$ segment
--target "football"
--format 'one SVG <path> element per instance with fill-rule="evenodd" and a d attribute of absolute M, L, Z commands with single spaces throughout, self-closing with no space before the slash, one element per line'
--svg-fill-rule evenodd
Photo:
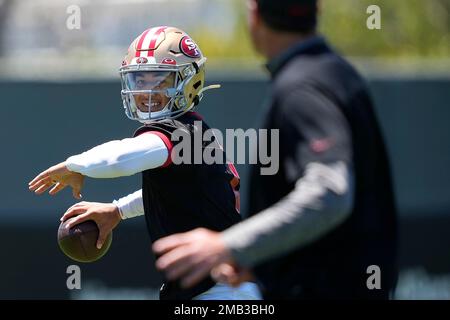
<path fill-rule="evenodd" d="M 99 229 L 95 221 L 89 220 L 76 225 L 69 229 L 66 228 L 67 223 L 72 219 L 68 219 L 60 224 L 57 237 L 59 246 L 63 253 L 70 258 L 78 262 L 88 263 L 96 261 L 105 255 L 109 249 L 112 241 L 112 232 L 108 235 L 106 240 L 101 249 L 96 248 L 96 244 L 99 234 Z"/>

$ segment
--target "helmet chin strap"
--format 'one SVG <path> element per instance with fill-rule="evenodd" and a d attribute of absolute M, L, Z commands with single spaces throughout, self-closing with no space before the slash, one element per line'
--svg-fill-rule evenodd
<path fill-rule="evenodd" d="M 149 120 L 149 113 L 147 112 L 143 112 L 138 109 L 137 108 L 136 113 L 141 120 Z"/>
<path fill-rule="evenodd" d="M 149 116 L 149 112 L 143 112 L 139 110 L 136 111 L 136 112 L 140 119 L 141 120 L 147 121 L 148 120 L 152 120 L 153 117 L 158 117 L 162 115 L 167 112 L 167 108 L 163 108 L 165 109 L 159 111 L 151 112 L 151 115 L 152 117 Z"/>
<path fill-rule="evenodd" d="M 152 118 L 158 117 L 167 113 L 168 108 L 170 104 L 170 100 L 165 107 L 162 110 L 156 111 L 151 112 L 153 111 L 144 112 L 137 108 L 136 113 L 140 119 L 140 120 L 145 121 L 153 120 Z M 151 101 L 149 101 L 149 105 L 151 105 Z"/>

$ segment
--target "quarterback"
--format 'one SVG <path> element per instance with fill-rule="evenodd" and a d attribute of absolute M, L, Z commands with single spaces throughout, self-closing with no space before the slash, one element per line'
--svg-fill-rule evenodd
<path fill-rule="evenodd" d="M 95 220 L 100 230 L 97 246 L 101 247 L 107 236 L 123 219 L 144 215 L 152 242 L 169 235 L 202 227 L 218 231 L 224 230 L 241 220 L 239 212 L 239 176 L 233 165 L 228 163 L 200 164 L 175 164 L 171 151 L 178 142 L 171 137 L 177 129 L 192 135 L 196 132 L 203 132 L 210 128 L 193 109 L 201 101 L 204 91 L 213 87 L 205 87 L 205 58 L 196 43 L 182 30 L 172 27 L 155 27 L 146 30 L 132 42 L 120 68 L 123 104 L 127 117 L 143 124 L 134 134 L 132 138 L 107 142 L 82 153 L 70 157 L 65 161 L 53 166 L 36 176 L 29 184 L 29 189 L 39 195 L 50 189 L 49 194 L 54 195 L 66 187 L 71 186 L 75 198 L 80 199 L 84 178 L 112 178 L 142 173 L 142 189 L 110 203 L 80 202 L 69 208 L 60 220 L 64 221 L 72 217 L 69 227 L 87 220 Z M 183 284 L 175 281 L 164 281 L 160 291 L 160 299 L 260 299 L 259 291 L 254 283 L 247 282 L 236 288 L 216 282 L 209 278 L 188 290 Z M 216 152 L 223 152 L 219 145 Z M 212 148 L 204 143 L 203 148 Z"/>

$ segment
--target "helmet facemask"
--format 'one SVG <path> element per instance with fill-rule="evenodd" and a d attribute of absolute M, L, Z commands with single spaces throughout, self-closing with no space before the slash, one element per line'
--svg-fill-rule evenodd
<path fill-rule="evenodd" d="M 146 123 L 167 118 L 174 118 L 192 109 L 199 101 L 201 97 L 201 93 L 194 98 L 191 92 L 187 94 L 187 88 L 196 85 L 196 79 L 200 71 L 197 65 L 190 64 L 183 66 L 151 65 L 145 65 L 122 67 L 120 71 L 122 86 L 122 97 L 126 115 L 131 119 Z M 197 85 L 203 87 L 202 78 Z"/>

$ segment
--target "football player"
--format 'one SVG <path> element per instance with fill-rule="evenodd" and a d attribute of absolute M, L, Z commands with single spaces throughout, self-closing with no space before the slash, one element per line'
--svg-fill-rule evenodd
<path fill-rule="evenodd" d="M 191 135 L 196 131 L 202 132 L 210 128 L 193 109 L 201 101 L 204 91 L 213 87 L 205 87 L 205 58 L 196 43 L 182 30 L 172 27 L 154 27 L 145 31 L 132 42 L 120 69 L 123 105 L 128 118 L 144 123 L 131 138 L 108 142 L 76 155 L 42 172 L 29 183 L 29 188 L 37 194 L 43 194 L 47 189 L 52 196 L 68 186 L 72 188 L 74 197 L 80 200 L 84 177 L 99 178 L 111 178 L 132 175 L 142 171 L 142 189 L 111 203 L 80 202 L 68 209 L 62 217 L 62 221 L 72 218 L 68 225 L 69 228 L 86 220 L 95 220 L 100 230 L 97 246 L 101 247 L 107 236 L 123 219 L 144 215 L 152 242 L 168 235 L 202 227 L 218 231 L 224 230 L 241 220 L 239 212 L 239 177 L 232 164 L 174 164 L 171 151 L 178 142 L 173 137 L 175 131 L 180 130 Z M 215 282 L 209 278 L 192 288 L 184 288 L 182 283 L 165 281 L 160 291 L 160 299 L 260 299 L 256 284 L 248 282 L 236 288 Z M 216 152 L 223 152 L 219 145 Z"/>

